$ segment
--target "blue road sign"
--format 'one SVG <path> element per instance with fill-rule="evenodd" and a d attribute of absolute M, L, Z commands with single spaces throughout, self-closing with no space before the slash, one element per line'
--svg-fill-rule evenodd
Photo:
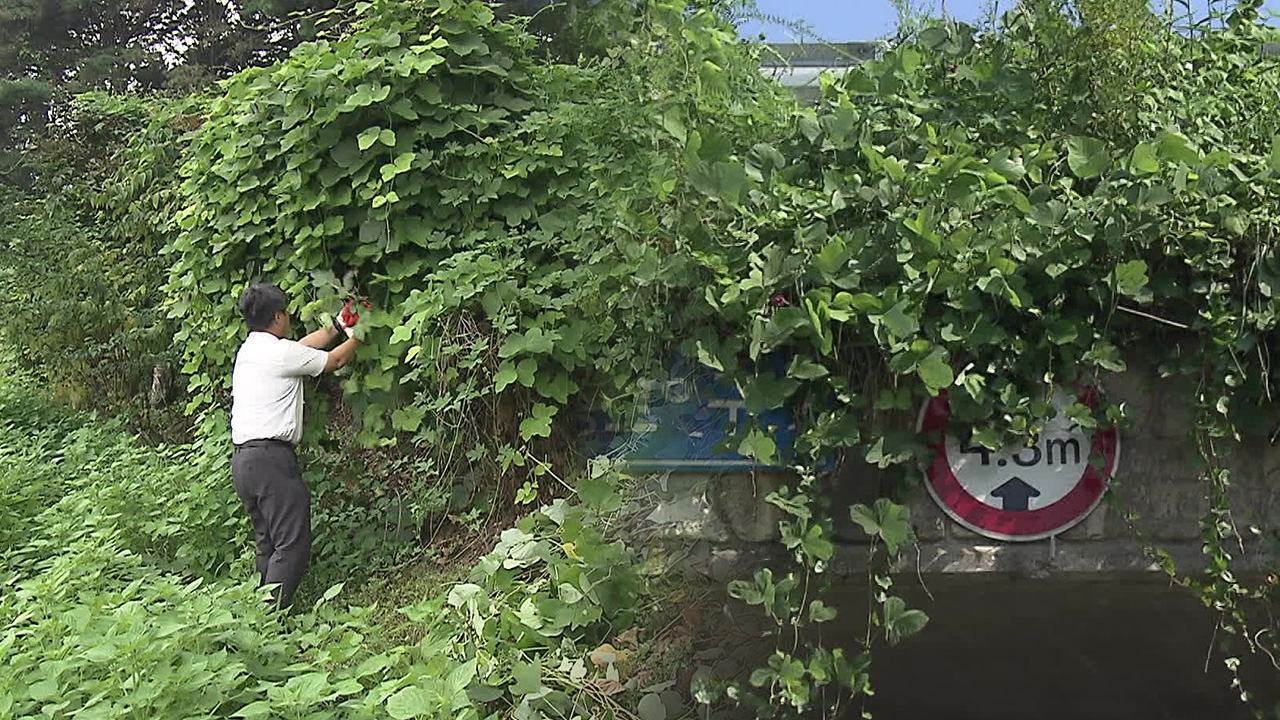
<path fill-rule="evenodd" d="M 699 364 L 676 362 L 668 380 L 648 382 L 649 396 L 640 398 L 633 413 L 621 423 L 614 422 L 601 412 L 592 417 L 593 426 L 587 434 L 587 448 L 595 454 L 619 458 L 630 469 L 655 471 L 676 470 L 698 470 L 711 471 L 781 469 L 781 465 L 766 465 L 736 452 L 737 441 L 731 438 L 735 429 L 750 421 L 741 395 L 734 384 L 722 381 L 716 372 Z M 774 409 L 758 417 L 762 426 L 771 429 L 782 464 L 790 461 L 796 433 L 794 421 L 784 409 Z"/>

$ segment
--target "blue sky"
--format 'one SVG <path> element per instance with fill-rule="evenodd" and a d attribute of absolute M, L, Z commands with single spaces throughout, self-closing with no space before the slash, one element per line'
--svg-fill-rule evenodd
<path fill-rule="evenodd" d="M 879 39 L 890 33 L 896 24 L 896 14 L 890 0 L 756 0 L 761 13 L 805 22 L 824 40 L 835 42 Z M 937 8 L 944 7 L 949 15 L 974 24 L 982 18 L 992 0 L 912 0 L 912 5 Z M 763 31 L 767 40 L 778 42 L 793 41 L 797 39 L 788 28 L 776 26 L 764 26 L 756 22 L 749 22 L 739 29 L 744 36 L 752 36 Z M 1267 0 L 1267 8 L 1280 13 L 1280 0 Z M 999 0 L 1000 10 L 1006 10 L 1014 4 L 1013 0 Z M 1204 8 L 1209 0 L 1193 0 L 1195 5 Z"/>

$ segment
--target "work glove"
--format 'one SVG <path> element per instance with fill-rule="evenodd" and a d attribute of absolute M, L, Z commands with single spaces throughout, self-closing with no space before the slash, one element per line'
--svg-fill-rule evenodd
<path fill-rule="evenodd" d="M 334 328 L 348 337 L 353 337 L 353 328 L 359 320 L 358 308 L 355 300 L 347 302 L 340 313 L 334 319 Z M 361 300 L 360 304 L 367 308 L 372 308 L 371 304 L 367 301 Z"/>

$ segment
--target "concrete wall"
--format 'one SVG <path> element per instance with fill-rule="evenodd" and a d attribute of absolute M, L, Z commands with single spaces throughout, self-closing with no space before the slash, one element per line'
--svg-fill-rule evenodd
<path fill-rule="evenodd" d="M 1207 508 L 1206 484 L 1198 478 L 1198 459 L 1193 440 L 1191 409 L 1175 381 L 1157 378 L 1150 370 L 1134 369 L 1104 381 L 1109 397 L 1127 405 L 1134 424 L 1122 432 L 1122 451 L 1116 477 L 1106 498 L 1085 520 L 1055 538 L 1027 543 L 1004 543 L 984 538 L 952 522 L 919 487 L 905 497 L 920 544 L 903 555 L 899 569 L 925 573 L 998 572 L 1041 577 L 1057 572 L 1078 573 L 1153 571 L 1157 568 L 1144 553 L 1139 535 L 1171 553 L 1182 564 L 1192 568 L 1202 562 L 1199 524 Z M 715 576 L 744 572 L 775 550 L 779 513 L 763 498 L 787 479 L 778 473 L 672 473 L 659 477 L 656 488 L 657 505 L 648 518 L 666 537 L 695 543 L 691 558 L 702 561 L 697 569 Z M 1270 445 L 1267 438 L 1249 438 L 1232 454 L 1234 522 L 1244 537 L 1237 558 L 1247 568 L 1262 568 L 1269 562 L 1263 536 L 1280 528 L 1280 445 Z M 860 462 L 846 462 L 836 480 L 839 495 L 833 501 L 839 550 L 832 570 L 838 573 L 860 572 L 866 537 L 848 518 L 847 507 L 855 502 L 871 503 L 886 483 L 878 469 Z M 890 424 L 909 426 L 913 419 L 905 416 L 887 419 Z"/>
<path fill-rule="evenodd" d="M 1085 520 L 1055 538 L 1027 543 L 1004 543 L 980 537 L 951 521 L 921 488 L 907 498 L 919 544 L 907 548 L 897 560 L 894 592 L 931 616 L 925 631 L 894 647 L 879 646 L 872 671 L 876 695 L 852 707 L 846 717 L 855 718 L 865 709 L 885 718 L 947 718 L 951 720 L 1048 720 L 1160 718 L 1171 720 L 1231 720 L 1251 717 L 1224 669 L 1217 615 L 1187 590 L 1170 583 L 1144 551 L 1137 532 L 1170 553 L 1184 572 L 1203 566 L 1198 527 L 1207 507 L 1205 485 L 1199 480 L 1188 405 L 1176 385 L 1140 369 L 1110 378 L 1104 385 L 1113 399 L 1127 403 L 1136 422 L 1122 434 L 1122 451 L 1116 479 L 1108 496 Z M 686 570 L 722 583 L 779 560 L 778 511 L 762 500 L 786 478 L 776 475 L 671 473 L 659 479 L 650 524 L 676 547 Z M 886 482 L 875 468 L 856 463 L 841 470 L 834 510 L 839 543 L 830 571 L 835 584 L 827 599 L 841 615 L 822 631 L 829 642 L 856 648 L 866 634 L 866 537 L 847 517 L 848 504 L 873 502 Z M 1268 569 L 1272 560 L 1260 538 L 1280 525 L 1280 448 L 1253 437 L 1234 453 L 1234 523 L 1245 536 L 1236 555 L 1237 569 Z M 1230 653 L 1243 658 L 1242 675 L 1267 708 L 1280 699 L 1280 674 L 1262 653 L 1249 653 L 1238 644 Z M 760 637 L 768 626 L 751 607 L 725 600 L 722 610 L 747 637 Z M 729 654 L 743 674 L 772 652 L 771 641 L 742 641 Z M 897 417 L 885 421 L 908 428 L 913 418 Z"/>

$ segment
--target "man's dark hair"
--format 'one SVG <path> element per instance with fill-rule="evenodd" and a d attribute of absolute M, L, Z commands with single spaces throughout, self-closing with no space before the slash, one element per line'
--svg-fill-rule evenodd
<path fill-rule="evenodd" d="M 272 284 L 262 283 L 249 286 L 240 297 L 239 305 L 246 324 L 251 331 L 262 331 L 271 325 L 276 313 L 284 310 L 287 300 L 283 290 Z"/>

